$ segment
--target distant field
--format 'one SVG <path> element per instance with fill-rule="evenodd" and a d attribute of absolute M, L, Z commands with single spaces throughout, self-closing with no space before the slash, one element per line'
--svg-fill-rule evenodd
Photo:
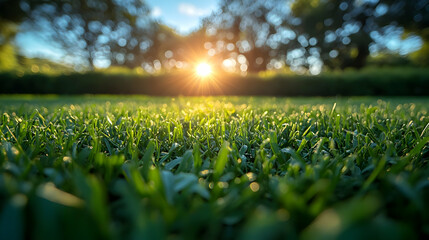
<path fill-rule="evenodd" d="M 238 97 L 160 98 L 134 96 L 84 96 L 70 97 L 21 95 L 0 97 L 0 239 L 279 239 L 363 239 L 421 239 L 429 236 L 429 98 L 395 98 L 379 100 L 375 98 L 263 98 Z"/>

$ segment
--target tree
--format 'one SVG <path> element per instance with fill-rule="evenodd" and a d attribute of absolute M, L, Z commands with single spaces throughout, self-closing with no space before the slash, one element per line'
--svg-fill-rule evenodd
<path fill-rule="evenodd" d="M 287 7 L 285 1 L 275 0 L 260 1 L 244 0 L 234 0 L 230 1 L 224 0 L 220 2 L 220 12 L 214 13 L 203 21 L 203 28 L 206 32 L 207 41 L 214 51 L 212 54 L 221 59 L 225 59 L 232 68 L 241 69 L 241 71 L 256 72 L 267 69 L 272 59 L 281 58 L 285 56 L 284 52 L 279 51 L 280 45 L 282 41 L 289 41 L 279 36 L 290 30 L 281 26 L 281 23 L 287 19 Z"/>
<path fill-rule="evenodd" d="M 225 59 L 237 60 L 238 55 L 245 56 L 245 64 L 249 71 L 258 71 L 275 66 L 282 67 L 282 62 L 286 62 L 293 70 L 309 69 L 311 73 L 317 74 L 321 71 L 323 64 L 329 68 L 361 68 L 365 66 L 372 45 L 377 45 L 380 52 L 386 47 L 377 43 L 393 30 L 403 29 L 406 33 L 419 35 L 425 42 L 426 46 L 429 33 L 428 27 L 429 9 L 427 5 L 427 0 L 410 1 L 406 0 L 310 0 L 276 1 L 223 0 L 220 4 L 220 12 L 215 13 L 203 22 L 203 27 L 208 32 L 217 32 L 212 36 L 208 36 L 209 41 L 216 46 L 216 56 Z M 219 42 L 225 45 L 232 43 L 236 50 L 230 51 L 218 47 Z M 426 47 L 423 47 L 420 54 L 412 54 L 417 59 L 425 59 Z"/>
<path fill-rule="evenodd" d="M 16 35 L 19 29 L 19 25 L 25 17 L 25 12 L 21 9 L 19 1 L 13 0 L 2 0 L 0 3 L 0 70 L 10 70 L 14 69 L 17 65 L 16 51 L 15 47 L 12 42 Z"/>
<path fill-rule="evenodd" d="M 428 22 L 429 9 L 426 0 L 417 0 L 413 1 L 405 0 L 296 0 L 291 6 L 293 15 L 300 19 L 301 24 L 297 25 L 295 30 L 301 39 L 301 45 L 306 49 L 316 46 L 320 53 L 321 58 L 327 66 L 334 68 L 338 66 L 341 68 L 353 67 L 358 68 L 365 66 L 367 58 L 369 54 L 369 46 L 376 40 L 395 28 L 401 27 L 411 31 L 423 32 L 427 32 Z M 313 39 L 314 44 L 308 44 L 308 39 Z"/>
<path fill-rule="evenodd" d="M 153 72 L 161 70 L 161 69 L 168 70 L 176 67 L 176 60 L 179 60 L 180 47 L 183 39 L 183 37 L 176 33 L 174 30 L 167 26 L 157 22 L 151 25 L 151 30 L 144 33 L 138 32 L 138 30 L 134 32 L 134 36 L 139 39 L 140 45 L 132 51 L 139 53 L 136 56 L 135 66 L 143 66 L 144 69 L 149 72 Z"/>
<path fill-rule="evenodd" d="M 150 29 L 151 23 L 149 16 L 149 9 L 143 1 L 137 0 L 52 0 L 50 1 L 40 1 L 42 4 L 34 4 L 38 1 L 27 1 L 27 12 L 32 22 L 33 26 L 37 26 L 47 33 L 54 43 L 58 43 L 62 50 L 66 51 L 67 54 L 78 59 L 93 69 L 95 65 L 112 64 L 123 64 L 135 61 L 135 54 L 129 51 L 134 50 L 140 45 L 139 40 L 132 35 L 136 32 L 143 35 L 146 29 Z"/>

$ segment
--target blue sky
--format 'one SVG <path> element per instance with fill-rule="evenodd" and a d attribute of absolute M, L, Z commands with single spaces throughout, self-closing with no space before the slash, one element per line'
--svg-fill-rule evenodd
<path fill-rule="evenodd" d="M 217 10 L 218 0 L 192 0 L 176 1 L 146 0 L 146 2 L 152 9 L 152 16 L 158 19 L 177 30 L 180 33 L 185 34 L 190 32 L 198 27 L 200 23 L 201 18 L 209 15 L 212 11 Z"/>

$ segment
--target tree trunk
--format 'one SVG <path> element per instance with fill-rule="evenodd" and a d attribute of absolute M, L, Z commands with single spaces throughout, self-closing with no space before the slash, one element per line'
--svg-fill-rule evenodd
<path fill-rule="evenodd" d="M 363 68 L 366 64 L 367 57 L 369 56 L 369 50 L 367 45 L 359 45 L 358 48 L 358 54 L 354 60 L 354 67 L 358 69 L 359 69 Z"/>

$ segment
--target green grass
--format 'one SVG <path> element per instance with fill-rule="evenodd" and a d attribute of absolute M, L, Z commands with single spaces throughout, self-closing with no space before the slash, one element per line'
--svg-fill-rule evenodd
<path fill-rule="evenodd" d="M 0 96 L 0 239 L 228 239 L 337 239 L 417 239 L 429 236 L 429 132 L 429 98 L 404 98 L 379 100 L 371 98 L 338 99 L 334 98 L 170 98 L 91 96 L 69 97 Z"/>

